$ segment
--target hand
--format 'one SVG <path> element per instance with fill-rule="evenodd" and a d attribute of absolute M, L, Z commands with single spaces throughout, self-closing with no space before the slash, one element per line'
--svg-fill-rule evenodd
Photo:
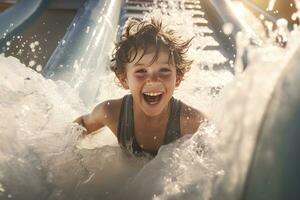
<path fill-rule="evenodd" d="M 83 137 L 86 135 L 87 135 L 87 129 L 81 125 L 76 122 L 72 122 L 74 123 L 71 123 L 71 127 L 69 128 L 70 132 L 70 134 L 75 136 L 76 139 Z"/>

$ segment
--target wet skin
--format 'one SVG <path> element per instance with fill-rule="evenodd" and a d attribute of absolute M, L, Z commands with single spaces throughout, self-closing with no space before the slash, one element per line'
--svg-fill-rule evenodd
<path fill-rule="evenodd" d="M 173 60 L 171 62 L 169 58 L 169 53 L 167 49 L 162 49 L 159 53 L 157 60 L 156 59 L 153 63 L 152 60 L 155 55 L 155 51 L 150 49 L 141 59 L 143 52 L 141 49 L 132 63 L 127 63 L 125 76 L 119 78 L 124 88 L 129 89 L 133 97 L 133 101 L 134 121 L 139 123 L 134 123 L 135 131 L 135 136 L 141 147 L 146 149 L 149 151 L 156 151 L 163 143 L 170 111 L 169 104 L 176 86 L 178 86 L 181 80 L 181 77 L 177 75 Z"/>
<path fill-rule="evenodd" d="M 175 87 L 178 86 L 182 78 L 176 74 L 176 68 L 173 63 L 174 62 L 169 62 L 169 53 L 166 49 L 162 49 L 159 53 L 157 60 L 152 63 L 151 62 L 155 55 L 155 51 L 146 52 L 146 54 L 141 58 L 143 51 L 139 51 L 134 61 L 126 65 L 126 72 L 125 77 L 121 78 L 120 80 L 125 89 L 129 89 L 133 97 L 134 105 L 134 113 L 137 115 L 144 115 L 143 117 L 150 118 L 155 117 L 159 117 L 159 115 L 164 115 L 168 110 L 169 101 L 173 94 Z M 156 97 L 157 101 L 151 102 L 147 101 L 147 96 L 151 96 Z"/>
<path fill-rule="evenodd" d="M 134 127 L 134 131 L 137 142 L 145 151 L 152 152 L 156 152 L 164 142 L 165 134 L 170 112 L 169 103 L 175 89 L 180 84 L 182 77 L 177 74 L 173 61 L 169 62 L 169 53 L 167 49 L 162 48 L 156 61 L 152 62 L 155 52 L 152 48 L 141 58 L 143 52 L 139 50 L 135 59 L 131 63 L 127 63 L 124 73 L 117 75 L 124 89 L 129 89 L 133 97 Z M 116 136 L 122 100 L 122 98 L 105 101 L 96 106 L 92 113 L 77 118 L 75 122 L 82 125 L 87 129 L 87 133 L 93 132 L 104 126 L 108 126 Z M 204 120 L 204 115 L 196 109 L 182 103 L 181 114 L 180 119 L 181 135 L 192 134 L 196 132 L 200 124 Z"/>

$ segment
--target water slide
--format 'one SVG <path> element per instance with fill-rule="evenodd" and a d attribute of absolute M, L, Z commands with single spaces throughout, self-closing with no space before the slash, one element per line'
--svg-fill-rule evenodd
<path fill-rule="evenodd" d="M 0 46 L 3 47 L 5 45 L 6 41 L 8 41 L 15 35 L 19 33 L 29 24 L 30 24 L 33 19 L 37 16 L 42 9 L 46 7 L 49 1 L 50 0 L 39 0 L 31 1 L 21 0 L 13 6 L 9 8 L 4 12 L 0 13 L 1 24 L 0 29 Z M 3 51 L 2 47 L 1 49 L 0 50 L 2 50 Z"/>
<path fill-rule="evenodd" d="M 298 83 L 299 71 L 296 66 L 299 62 L 299 49 L 291 58 L 289 62 L 282 64 L 283 71 L 277 70 L 279 79 L 268 77 L 273 84 L 270 98 L 266 98 L 266 93 L 260 94 L 259 90 L 263 86 L 256 83 L 257 87 L 253 92 L 257 95 L 256 100 L 260 103 L 256 104 L 247 101 L 248 97 L 246 93 L 241 91 L 236 92 L 235 101 L 229 98 L 225 100 L 231 104 L 223 109 L 230 113 L 233 106 L 248 107 L 258 106 L 261 111 L 256 121 L 250 121 L 257 129 L 251 128 L 239 121 L 241 127 L 236 127 L 227 133 L 228 138 L 224 137 L 227 141 L 225 149 L 221 144 L 222 156 L 228 156 L 223 152 L 232 151 L 229 158 L 221 168 L 225 169 L 226 173 L 213 165 L 207 157 L 207 164 L 199 164 L 201 159 L 191 152 L 200 150 L 193 144 L 201 141 L 194 137 L 191 142 L 182 143 L 179 147 L 182 152 L 176 152 L 177 146 L 173 150 L 178 154 L 174 155 L 167 148 L 163 149 L 160 156 L 144 167 L 128 186 L 124 194 L 128 196 L 134 194 L 139 197 L 162 199 L 199 199 L 205 199 L 209 196 L 214 199 L 264 199 L 266 194 L 268 199 L 296 199 L 300 196 L 297 190 L 299 171 L 299 147 L 299 138 L 297 133 L 300 128 L 297 122 L 299 118 L 299 104 Z M 117 152 L 105 150 L 109 153 L 102 153 L 83 151 L 79 154 L 75 148 L 63 148 L 64 154 L 57 151 L 52 156 L 50 147 L 34 152 L 34 144 L 28 149 L 24 143 L 9 144 L 1 142 L 1 146 L 4 147 L 0 168 L 3 175 L 0 180 L 0 197 L 14 199 L 51 199 L 64 198 L 62 190 L 81 193 L 71 199 L 81 198 L 90 191 L 82 186 L 94 177 L 92 172 L 98 172 L 97 164 L 86 158 L 89 157 L 98 162 L 97 156 L 106 157 L 110 155 L 116 156 Z M 68 32 L 50 59 L 44 70 L 45 75 L 56 80 L 63 79 L 81 92 L 90 91 L 97 91 L 98 84 L 96 74 L 106 72 L 104 68 L 93 69 L 85 68 L 94 57 L 96 63 L 106 63 L 109 59 L 107 54 L 103 55 L 103 51 L 110 53 L 110 44 L 105 42 L 112 40 L 116 32 L 117 17 L 112 14 L 112 6 L 121 7 L 121 3 L 116 1 L 104 1 L 100 2 L 90 0 L 82 8 L 70 26 Z M 272 179 L 274 184 L 269 184 L 266 192 L 263 196 L 256 186 L 267 187 L 263 182 Z M 81 49 L 84 44 L 86 49 L 92 49 L 83 56 L 76 54 L 76 49 Z M 20 159 L 3 162 L 13 152 L 17 152 Z M 106 39 L 99 37 L 93 37 L 93 31 L 99 31 Z M 86 76 L 92 77 L 90 82 L 93 88 L 89 89 L 90 85 L 85 85 Z M 1 141 L 12 141 L 8 136 L 1 134 Z M 171 164 L 177 168 L 173 168 L 165 163 L 166 158 L 171 158 Z M 248 149 L 249 145 L 243 146 L 246 140 L 252 141 L 252 148 Z M 243 152 L 246 148 L 249 160 L 245 161 L 244 154 L 236 152 Z M 191 173 L 182 173 L 183 167 L 189 167 Z M 274 173 L 283 169 L 290 174 L 286 176 L 281 173 Z M 237 23 L 230 21 L 238 30 L 243 28 Z M 239 119 L 247 118 L 240 113 L 235 117 Z M 243 99 L 244 94 L 245 101 L 236 101 L 236 95 Z M 260 95 L 265 98 L 262 104 L 258 99 Z M 87 99 L 83 101 L 88 105 L 94 103 Z M 268 157 L 270 151 L 279 156 Z M 153 179 L 154 173 L 162 180 Z M 197 148 L 191 151 L 182 151 L 188 148 Z M 90 97 L 93 98 L 99 94 L 92 93 Z M 281 183 L 280 191 L 275 183 Z M 58 148 L 60 144 L 55 144 L 52 149 Z M 169 175 L 168 171 L 172 171 L 176 176 Z M 214 9 L 221 9 L 212 3 Z M 44 80 L 37 78 L 40 82 L 44 84 Z M 251 88 L 245 88 L 250 94 Z M 52 138 L 54 144 L 59 142 Z M 201 168 L 202 175 L 197 174 Z M 60 135 L 61 140 L 67 139 Z M 93 26 L 99 23 L 101 27 Z M 109 176 L 104 179 L 110 181 Z M 249 82 L 253 81 L 248 76 Z M 112 22 L 108 18 L 112 16 Z M 104 56 L 98 57 L 99 53 Z M 13 181 L 18 179 L 19 183 Z M 214 153 L 209 155 L 214 157 Z M 93 167 L 88 168 L 88 164 Z M 73 175 L 74 180 L 70 180 Z"/>
<path fill-rule="evenodd" d="M 298 177 L 300 176 L 300 162 L 299 158 L 300 150 L 299 146 L 300 137 L 299 133 L 300 127 L 299 121 L 300 117 L 300 94 L 299 90 L 300 74 L 299 65 L 300 59 L 300 48 L 298 48 L 287 64 L 285 70 L 281 75 L 266 109 L 265 115 L 260 127 L 252 162 L 251 167 L 248 173 L 248 177 L 243 196 L 249 199 L 263 199 L 266 197 L 274 199 L 297 199 L 300 195 L 298 188 L 300 181 Z M 268 152 L 272 152 L 272 159 L 268 158 Z M 263 184 L 267 179 L 270 184 Z M 261 189 L 256 189 L 261 186 Z M 262 196 L 262 189 L 264 192 Z"/>
<path fill-rule="evenodd" d="M 121 10 L 122 2 L 117 0 L 109 1 L 89 0 L 83 5 L 70 25 L 64 37 L 50 58 L 47 64 L 44 68 L 43 73 L 46 77 L 56 80 L 64 80 L 79 91 L 81 97 L 86 105 L 92 105 L 98 93 L 99 87 L 99 74 L 105 73 L 108 69 L 110 59 L 109 57 L 112 51 L 113 45 L 112 41 L 115 40 L 118 29 L 119 18 Z"/>

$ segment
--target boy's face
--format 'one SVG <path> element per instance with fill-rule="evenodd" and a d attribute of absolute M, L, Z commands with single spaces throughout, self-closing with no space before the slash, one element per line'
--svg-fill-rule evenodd
<path fill-rule="evenodd" d="M 169 101 L 173 94 L 174 90 L 180 83 L 182 77 L 176 74 L 176 68 L 173 61 L 169 62 L 169 51 L 165 48 L 161 48 L 156 61 L 151 64 L 151 62 L 155 54 L 155 48 L 150 48 L 141 59 L 143 51 L 139 50 L 137 55 L 133 62 L 127 64 L 125 74 L 118 76 L 124 88 L 130 89 L 132 95 L 134 100 L 135 108 L 140 109 L 148 116 L 156 116 L 160 114 L 163 110 L 168 108 Z"/>

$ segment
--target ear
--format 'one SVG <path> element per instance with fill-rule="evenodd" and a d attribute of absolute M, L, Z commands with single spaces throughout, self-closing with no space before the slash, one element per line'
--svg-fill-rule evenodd
<path fill-rule="evenodd" d="M 117 77 L 124 89 L 129 89 L 127 78 L 126 73 L 121 73 L 116 75 Z"/>
<path fill-rule="evenodd" d="M 178 87 L 180 84 L 183 78 L 183 76 L 177 75 L 176 76 L 176 85 L 174 86 Z"/>

